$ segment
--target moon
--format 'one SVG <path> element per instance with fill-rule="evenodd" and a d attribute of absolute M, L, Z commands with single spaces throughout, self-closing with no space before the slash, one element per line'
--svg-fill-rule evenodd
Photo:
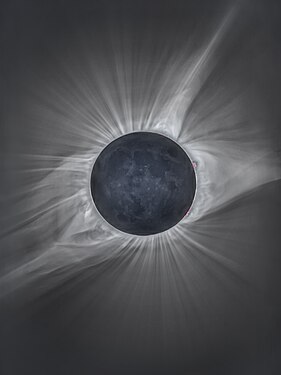
<path fill-rule="evenodd" d="M 91 176 L 91 193 L 97 209 L 106 221 L 114 227 L 123 232 L 135 235 L 145 236 L 160 233 L 169 229 L 178 223 L 188 212 L 194 199 L 196 187 L 196 177 L 192 162 L 186 152 L 175 142 L 171 139 L 158 133 L 146 132 L 133 132 L 117 138 L 105 147 L 98 156 L 94 165 Z"/>

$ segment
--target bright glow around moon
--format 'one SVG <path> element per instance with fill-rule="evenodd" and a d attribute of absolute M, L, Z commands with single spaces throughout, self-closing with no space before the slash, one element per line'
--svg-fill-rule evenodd
<path fill-rule="evenodd" d="M 221 221 L 217 213 L 240 200 L 261 185 L 280 178 L 280 168 L 267 136 L 265 125 L 259 116 L 251 118 L 248 113 L 247 91 L 240 90 L 229 78 L 216 76 L 214 84 L 209 84 L 219 61 L 220 46 L 226 42 L 237 15 L 237 9 L 232 9 L 224 18 L 215 33 L 200 46 L 194 49 L 191 36 L 183 48 L 177 52 L 170 53 L 169 40 L 164 50 L 154 52 L 154 47 L 146 39 L 138 55 L 133 54 L 132 42 L 124 36 L 109 36 L 106 54 L 97 44 L 97 40 L 89 35 L 87 40 L 79 41 L 75 53 L 61 55 L 50 69 L 38 74 L 26 93 L 23 113 L 16 120 L 27 126 L 28 152 L 22 147 L 20 154 L 21 165 L 14 168 L 22 182 L 22 189 L 13 197 L 17 215 L 7 217 L 8 228 L 1 236 L 12 235 L 15 242 L 23 243 L 28 234 L 35 233 L 41 236 L 42 242 L 36 245 L 36 251 L 22 253 L 16 249 L 17 257 L 6 269 L 0 280 L 0 297 L 3 298 L 34 284 L 33 293 L 39 295 L 71 275 L 78 269 L 97 265 L 111 258 L 127 260 L 129 269 L 139 270 L 139 277 L 146 276 L 145 283 L 152 279 L 150 264 L 157 262 L 157 270 L 168 287 L 165 292 L 183 305 L 180 282 L 186 287 L 193 306 L 199 304 L 198 289 L 203 289 L 207 277 L 200 267 L 203 262 L 208 269 L 220 272 L 226 283 L 231 282 L 227 275 L 242 272 L 241 257 L 231 252 L 240 240 L 235 233 L 252 225 L 244 215 Z M 103 220 L 92 203 L 89 182 L 92 168 L 97 156 L 104 147 L 118 137 L 134 131 L 152 131 L 168 136 L 184 148 L 196 166 L 197 190 L 192 210 L 180 223 L 166 232 L 150 237 L 132 236 L 114 229 Z M 227 241 L 227 249 L 216 247 L 216 241 L 223 238 Z M 177 266 L 178 279 L 171 279 L 170 268 Z M 248 246 L 254 246 L 254 239 L 250 238 Z"/>

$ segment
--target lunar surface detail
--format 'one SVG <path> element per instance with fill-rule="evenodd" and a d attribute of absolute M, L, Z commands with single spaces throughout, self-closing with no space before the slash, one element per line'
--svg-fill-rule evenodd
<path fill-rule="evenodd" d="M 147 132 L 133 132 L 125 135 L 113 141 L 103 149 L 97 158 L 91 174 L 91 193 L 97 209 L 107 222 L 119 230 L 134 235 L 151 235 L 163 232 L 176 225 L 189 211 L 195 195 L 196 187 L 196 177 L 192 162 L 186 152 L 173 140 L 157 133 Z"/>

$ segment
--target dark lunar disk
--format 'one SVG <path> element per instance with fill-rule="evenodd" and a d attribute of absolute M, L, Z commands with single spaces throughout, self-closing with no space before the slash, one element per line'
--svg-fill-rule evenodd
<path fill-rule="evenodd" d="M 188 156 L 180 146 L 170 139 L 160 134 L 148 132 L 135 132 L 123 136 L 115 140 L 105 147 L 98 157 L 94 165 L 91 178 L 91 191 L 96 206 L 101 215 L 113 226 L 124 232 L 136 235 L 150 235 L 162 232 L 172 227 L 180 221 L 189 210 L 194 198 L 196 186 L 196 179 L 193 166 Z"/>

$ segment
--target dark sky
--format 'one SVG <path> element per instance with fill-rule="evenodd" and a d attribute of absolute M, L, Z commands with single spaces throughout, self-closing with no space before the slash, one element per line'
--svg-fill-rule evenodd
<path fill-rule="evenodd" d="M 130 306 L 128 314 L 124 317 L 123 306 L 127 304 L 126 293 L 111 295 L 117 272 L 125 275 L 120 282 L 128 288 L 133 277 L 126 267 L 126 262 L 115 258 L 95 266 L 75 270 L 63 281 L 34 298 L 32 285 L 20 295 L 15 293 L 1 304 L 0 321 L 0 375 L 120 375 L 144 374 L 207 375 L 270 375 L 281 373 L 281 279 L 280 230 L 281 216 L 280 183 L 279 179 L 260 187 L 244 198 L 237 207 L 227 206 L 219 214 L 234 226 L 231 220 L 233 210 L 240 213 L 245 206 L 249 220 L 260 214 L 259 224 L 251 235 L 258 238 L 256 248 L 251 250 L 251 261 L 246 268 L 252 279 L 257 280 L 251 287 L 242 279 L 232 276 L 242 300 L 232 298 L 227 291 L 215 294 L 219 300 L 217 312 L 200 324 L 189 319 L 191 330 L 172 321 L 167 328 L 169 343 L 162 337 L 161 304 L 156 302 L 152 307 L 144 304 L 142 312 L 138 306 Z M 36 76 L 56 77 L 56 62 L 80 50 L 82 39 L 94 41 L 93 56 L 107 53 L 110 35 L 118 35 L 129 40 L 137 51 L 144 37 L 149 39 L 149 46 L 146 50 L 148 60 L 170 45 L 170 54 L 182 49 L 188 39 L 195 51 L 209 35 L 214 32 L 222 17 L 234 2 L 218 0 L 108 1 L 78 1 L 66 0 L 48 1 L 1 1 L 0 36 L 1 56 L 0 69 L 1 123 L 0 128 L 1 160 L 1 225 L 4 232 L 9 217 L 17 217 L 12 201 L 5 198 L 12 191 L 18 192 L 25 181 L 12 171 L 14 163 L 21 163 L 18 153 L 36 149 L 29 136 L 33 129 L 18 122 L 23 112 L 27 87 L 32 87 Z M 281 88 L 281 6 L 278 1 L 245 0 L 236 2 L 241 8 L 227 40 L 218 53 L 219 60 L 214 77 L 229 73 L 229 80 L 238 87 L 249 86 L 254 94 L 249 100 L 253 110 L 262 102 L 262 110 L 258 113 L 266 123 L 268 137 L 275 153 L 281 151 L 281 109 L 280 104 Z M 46 240 L 32 232 L 23 242 L 12 234 L 0 241 L 2 268 L 9 267 L 10 262 L 16 262 L 17 254 L 13 255 L 14 248 L 20 248 L 21 252 L 36 251 L 37 244 Z M 55 138 L 48 146 L 49 153 L 64 154 L 76 153 L 71 147 L 60 150 Z M 264 279 L 259 278 L 257 262 L 263 262 L 268 271 Z M 142 314 L 150 319 L 142 319 Z M 210 329 L 212 334 L 204 333 Z M 192 337 L 186 337 L 188 331 Z"/>

